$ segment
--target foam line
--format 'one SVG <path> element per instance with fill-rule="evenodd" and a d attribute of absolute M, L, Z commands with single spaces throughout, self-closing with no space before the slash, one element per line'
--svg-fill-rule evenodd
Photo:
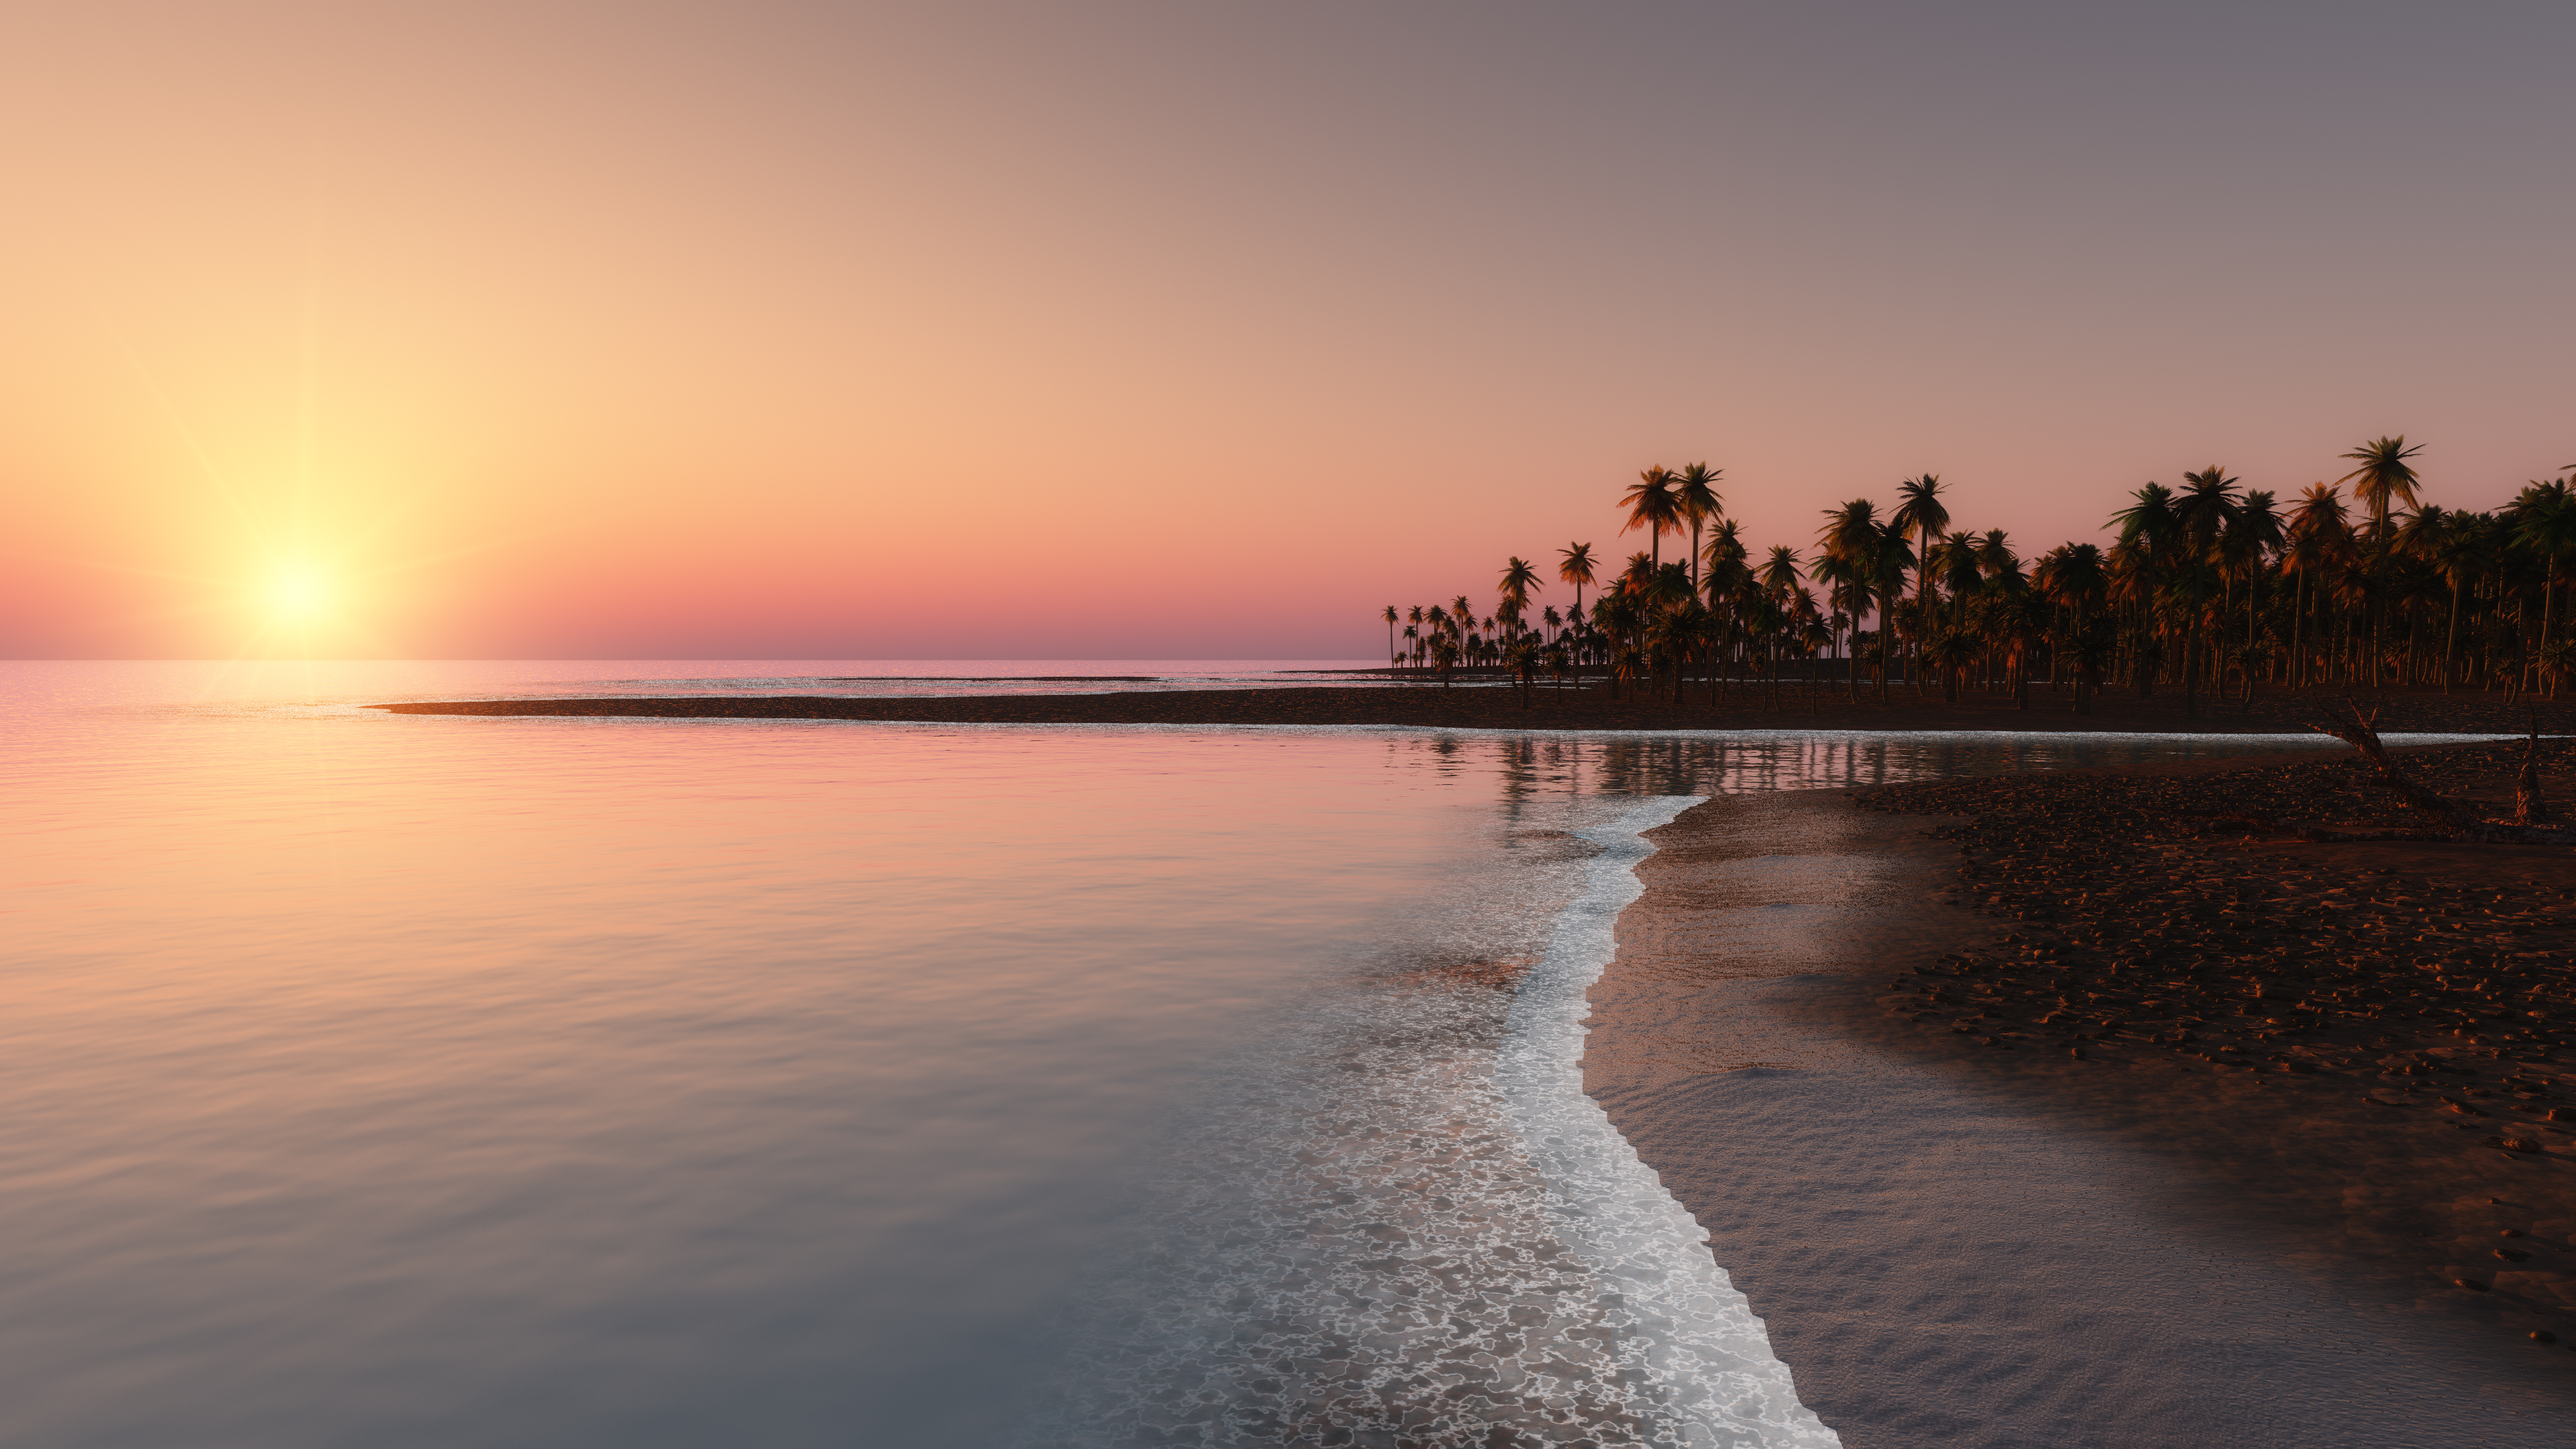
<path fill-rule="evenodd" d="M 1665 1188 L 1582 1087 L 1581 1072 L 1588 990 L 1615 954 L 1615 919 L 1644 890 L 1634 867 L 1654 850 L 1641 833 L 1669 822 L 1698 797 L 1651 797 L 1613 822 L 1575 832 L 1602 847 L 1588 866 L 1584 891 L 1559 915 L 1546 956 L 1520 987 L 1494 1071 L 1507 1114 L 1547 1183 L 1547 1206 L 1562 1242 L 1599 1277 L 1601 1298 L 1621 1331 L 1621 1361 L 1635 1368 L 1636 1412 L 1659 1427 L 1652 1442 L 1711 1449 L 1839 1449 L 1840 1438 L 1798 1399 L 1789 1369 L 1773 1355 L 1764 1325 L 1713 1259 L 1703 1229 Z"/>

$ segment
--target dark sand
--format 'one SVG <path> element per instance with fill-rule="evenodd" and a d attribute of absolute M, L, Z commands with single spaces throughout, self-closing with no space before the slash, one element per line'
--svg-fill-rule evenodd
<path fill-rule="evenodd" d="M 2197 716 L 2186 716 L 2180 693 L 2103 695 L 2090 715 L 2074 715 L 2071 700 L 2034 686 L 2030 709 L 2015 709 L 2008 695 L 1972 693 L 1955 705 L 1897 687 L 1890 704 L 1852 703 L 1839 687 L 1788 685 L 1777 694 L 1738 688 L 1714 708 L 1696 688 L 1681 704 L 1626 695 L 1614 702 L 1597 682 L 1580 689 L 1540 685 L 1524 705 L 1518 691 L 1503 687 L 1330 686 L 965 697 L 856 698 L 819 695 L 716 696 L 423 702 L 377 706 L 397 713 L 866 720 L 995 724 L 1319 725 L 1554 730 L 1775 729 L 2117 731 L 2224 733 L 2304 733 L 2318 702 L 2298 695 L 2260 695 L 2251 710 L 2202 698 Z M 2485 694 L 2393 691 L 2362 697 L 2365 707 L 2378 707 L 2382 732 L 2512 732 L 2524 729 L 2530 714 Z"/>
<path fill-rule="evenodd" d="M 2570 1335 L 2567 1266 L 2576 1220 L 2569 1138 L 2538 1119 L 2564 1094 L 2546 1049 L 2468 1045 L 2447 1017 L 2380 1015 L 2356 1024 L 2267 1026 L 2288 1008 L 2231 995 L 2247 973 L 2317 989 L 2293 967 L 2331 957 L 2418 984 L 2433 858 L 2449 853 L 2460 879 L 2524 882 L 2535 913 L 2475 928 L 2564 972 L 2551 881 L 2576 887 L 2576 851 L 2421 842 L 2269 845 L 2287 890 L 2242 892 L 2239 877 L 2267 848 L 2185 812 L 2218 799 L 2243 810 L 2282 792 L 2367 824 L 2379 799 L 2342 760 L 2008 777 L 1886 788 L 1871 802 L 1957 816 L 1856 809 L 1841 791 L 1719 798 L 1656 833 L 1643 898 L 1620 919 L 1621 953 L 1597 987 L 1586 1086 L 1711 1235 L 1811 1405 L 1853 1445 L 2576 1444 L 2576 1354 L 2527 1339 L 2535 1326 Z M 2193 1042 L 2170 1042 L 2110 963 L 2152 955 L 2170 969 L 2197 958 L 2199 980 L 2156 987 L 2156 1011 L 2194 1016 Z M 2408 755 L 2427 778 L 2463 783 L 2487 769 L 2479 750 Z M 2287 953 L 2263 895 L 2273 911 L 2323 915 Z M 2481 1145 L 2501 1133 L 2547 1140 L 2536 1156 Z M 2321 906 L 2346 881 L 2387 904 Z M 2232 1065 L 2285 1053 L 2315 1072 Z M 1945 957 L 2012 967 L 1940 976 Z M 2476 1068 L 2479 1077 L 2411 1071 L 2421 1061 Z M 1956 1009 L 1916 1019 L 1930 986 Z M 2042 1026 L 2062 993 L 2086 1007 Z"/>

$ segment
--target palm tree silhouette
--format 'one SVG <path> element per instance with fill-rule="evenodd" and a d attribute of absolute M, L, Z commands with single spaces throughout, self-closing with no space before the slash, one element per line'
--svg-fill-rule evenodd
<path fill-rule="evenodd" d="M 2111 560 L 2114 581 L 2126 601 L 2138 609 L 2136 685 L 2141 698 L 2152 695 L 2156 669 L 2155 641 L 2151 637 L 2154 603 L 2168 569 L 2183 540 L 2180 521 L 2174 510 L 2172 491 L 2152 481 L 2134 492 L 2135 504 L 2114 514 L 2110 521 L 2120 529 Z"/>
<path fill-rule="evenodd" d="M 1583 589 L 1595 582 L 1595 565 L 1591 545 L 1587 543 L 1570 543 L 1560 554 L 1559 579 L 1573 586 L 1575 594 L 1571 623 L 1577 637 L 1573 659 L 1576 682 L 1581 683 L 1582 638 L 1586 617 L 1582 603 Z"/>
<path fill-rule="evenodd" d="M 1663 533 L 1674 528 L 1680 519 L 1679 504 L 1674 488 L 1676 477 L 1670 470 L 1658 465 L 1642 471 L 1639 482 L 1629 486 L 1620 502 L 1630 510 L 1628 520 L 1621 530 L 1622 534 L 1643 527 L 1650 532 L 1651 557 L 1660 565 L 1660 539 Z"/>
<path fill-rule="evenodd" d="M 1679 517 L 1689 523 L 1692 535 L 1692 559 L 1691 576 L 1694 593 L 1699 589 L 1699 541 L 1703 524 L 1720 512 L 1721 500 L 1713 485 L 1722 477 L 1722 470 L 1712 470 L 1703 461 L 1687 464 L 1674 481 L 1674 498 Z"/>
<path fill-rule="evenodd" d="M 2243 497 L 2218 546 L 2224 568 L 2232 579 L 2241 579 L 2246 587 L 2248 627 L 2244 654 L 2245 710 L 2250 712 L 2255 688 L 2262 587 L 2267 561 L 2283 544 L 2283 523 L 2270 490 L 2254 490 Z"/>
<path fill-rule="evenodd" d="M 2445 511 L 2426 504 L 2410 522 L 2409 532 L 2415 535 L 2414 545 L 2449 583 L 2451 592 L 2443 656 L 2443 690 L 2449 694 L 2457 674 L 2458 636 L 2464 596 L 2479 576 L 2491 547 L 2496 521 L 2484 513 Z"/>
<path fill-rule="evenodd" d="M 2289 519 L 2280 564 L 2281 571 L 2295 575 L 2289 684 L 2294 688 L 2306 685 L 2313 678 L 2303 638 L 2310 599 L 2321 596 L 2321 577 L 2331 577 L 2335 567 L 2349 552 L 2348 509 L 2338 487 L 2319 482 L 2307 486 Z"/>
<path fill-rule="evenodd" d="M 2560 555 L 2576 542 L 2576 492 L 2565 479 L 2529 483 L 2509 507 L 2515 540 L 2543 556 L 2542 587 L 2543 605 L 2539 652 L 2545 659 L 2551 647 L 2554 619 L 2554 591 Z"/>
<path fill-rule="evenodd" d="M 1938 476 L 1927 472 L 1898 484 L 1900 503 L 1890 518 L 1893 526 L 1914 536 L 1915 557 L 1919 560 L 1916 657 L 1932 626 L 1929 611 L 1931 545 L 1938 541 L 1950 523 L 1950 514 L 1939 496 L 1942 486 Z M 1917 691 L 1921 692 L 1921 680 L 1915 680 Z"/>
<path fill-rule="evenodd" d="M 2368 510 L 2371 518 L 2372 578 L 2374 585 L 2384 585 L 2384 574 L 2391 541 L 2388 522 L 2393 504 L 2401 500 L 2409 507 L 2417 506 L 2418 477 L 2409 463 L 2423 445 L 2407 446 L 2403 435 L 2379 438 L 2340 456 L 2359 465 L 2336 482 L 2353 484 L 2355 498 Z M 2379 683 L 2382 652 L 2378 642 L 2384 633 L 2386 605 L 2384 597 L 2376 602 L 2372 624 L 2372 670 L 2374 687 Z"/>
<path fill-rule="evenodd" d="M 2184 675 L 2186 717 L 2195 717 L 2201 637 L 2200 607 L 2207 593 L 2207 582 L 2219 539 L 2236 518 L 2239 502 L 2236 480 L 2215 463 L 2203 471 L 2184 474 L 2185 488 L 2170 506 L 2178 533 L 2178 565 L 2172 578 L 2184 605 L 2185 644 Z"/>
<path fill-rule="evenodd" d="M 1867 612 L 1878 573 L 1875 559 L 1880 547 L 1881 529 L 1874 503 L 1867 499 L 1850 499 L 1839 508 L 1823 511 L 1827 522 L 1819 534 L 1819 544 L 1826 558 L 1833 560 L 1846 586 L 1855 591 L 1851 622 L 1853 641 L 1848 660 L 1850 695 L 1856 705 L 1859 700 L 1859 650 L 1857 640 L 1861 615 Z M 1880 619 L 1880 634 L 1884 635 L 1884 618 Z"/>
<path fill-rule="evenodd" d="M 1539 573 L 1527 560 L 1514 556 L 1509 558 L 1501 574 L 1498 589 L 1501 599 L 1517 612 L 1526 609 L 1532 590 L 1542 587 Z"/>
<path fill-rule="evenodd" d="M 1876 547 L 1870 555 L 1873 583 L 1880 597 L 1878 639 L 1880 666 L 1877 681 L 1878 703 L 1888 704 L 1888 668 L 1896 661 L 1891 629 L 1902 601 L 1907 571 L 1916 568 L 1919 560 L 1907 541 L 1906 530 L 1892 519 L 1879 527 Z"/>

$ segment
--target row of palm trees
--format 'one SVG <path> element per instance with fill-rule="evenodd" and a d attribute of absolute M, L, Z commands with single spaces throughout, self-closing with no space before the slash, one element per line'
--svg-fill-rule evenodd
<path fill-rule="evenodd" d="M 1645 531 L 1647 547 L 1616 566 L 1582 542 L 1559 551 L 1555 577 L 1574 591 L 1570 611 L 1530 607 L 1544 585 L 1538 565 L 1514 556 L 1503 567 L 1492 612 L 1480 618 L 1470 599 L 1382 612 L 1396 668 L 1446 683 L 1459 667 L 1506 671 L 1528 701 L 1542 674 L 1563 685 L 1601 669 L 1612 693 L 1658 693 L 1679 702 L 1687 688 L 1767 690 L 1775 701 L 1793 664 L 1839 656 L 1852 699 L 1862 699 L 1864 671 L 1881 703 L 1897 678 L 1919 691 L 2001 685 L 2025 708 L 2035 681 L 2087 712 L 2100 688 L 2180 688 L 2189 714 L 2211 696 L 2250 705 L 2257 686 L 2415 686 L 2551 692 L 2576 669 L 2576 646 L 2554 601 L 2576 566 L 2576 477 L 2537 480 L 2490 513 L 2425 503 L 2414 462 L 2422 449 L 2399 436 L 2374 439 L 2341 456 L 2352 469 L 2285 502 L 2213 466 L 2138 488 L 2110 518 L 2108 543 L 2069 541 L 2025 562 L 2003 529 L 1955 530 L 1945 484 L 1930 472 L 1900 482 L 1892 509 L 1859 497 L 1827 511 L 1812 553 L 1777 544 L 1757 553 L 1722 507 L 1720 469 L 1649 467 L 1620 497 L 1625 532 Z M 1662 560 L 1666 535 L 1690 539 L 1685 559 Z"/>

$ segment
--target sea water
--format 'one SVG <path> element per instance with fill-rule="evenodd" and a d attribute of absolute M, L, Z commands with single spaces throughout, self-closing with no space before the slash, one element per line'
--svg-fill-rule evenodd
<path fill-rule="evenodd" d="M 395 717 L 362 706 L 397 699 L 719 691 L 912 692 L 1223 687 L 1306 678 L 1262 662 L 9 663 L 5 669 L 7 1012 L 0 1015 L 0 1443 L 69 1446 L 1114 1445 L 1829 1442 L 1690 1225 L 1579 1093 L 1580 1003 L 1649 826 L 1710 792 L 1850 783 L 2224 746 L 1840 735 L 1664 739 L 1364 730 L 958 727 L 822 722 Z"/>

